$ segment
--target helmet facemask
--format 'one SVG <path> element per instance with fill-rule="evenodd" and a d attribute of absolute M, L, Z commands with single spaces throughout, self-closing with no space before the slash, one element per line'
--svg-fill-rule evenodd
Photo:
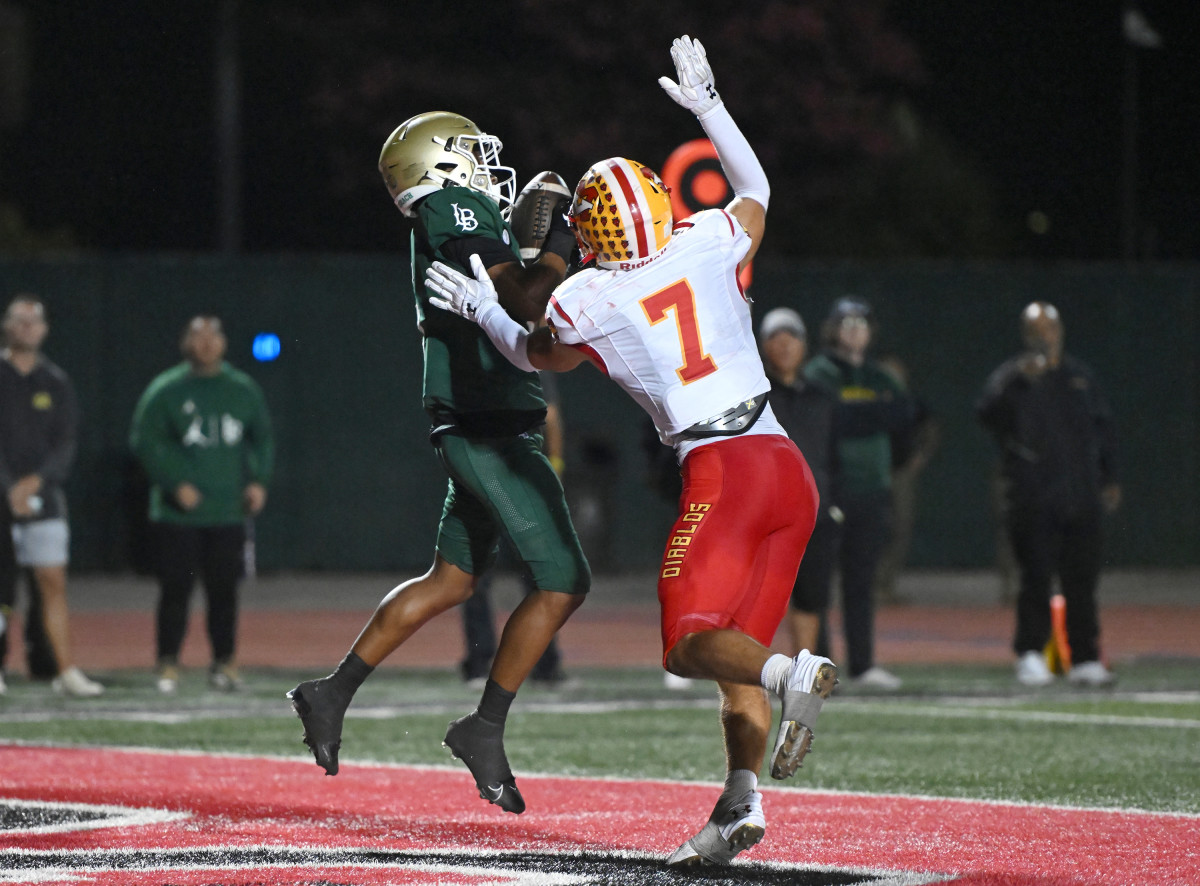
<path fill-rule="evenodd" d="M 493 198 L 499 206 L 503 217 L 507 218 L 516 196 L 516 169 L 500 164 L 500 155 L 503 145 L 497 137 L 481 132 L 477 135 L 458 135 L 448 142 L 442 141 L 447 150 L 465 156 L 473 166 L 467 186 Z"/>

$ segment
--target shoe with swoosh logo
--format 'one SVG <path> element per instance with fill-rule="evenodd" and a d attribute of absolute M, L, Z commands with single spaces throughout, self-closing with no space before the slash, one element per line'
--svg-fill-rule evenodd
<path fill-rule="evenodd" d="M 457 758 L 465 763 L 474 778 L 480 797 L 509 812 L 520 815 L 526 807 L 508 763 L 503 744 L 503 726 L 483 719 L 477 711 L 450 723 L 443 744 Z"/>

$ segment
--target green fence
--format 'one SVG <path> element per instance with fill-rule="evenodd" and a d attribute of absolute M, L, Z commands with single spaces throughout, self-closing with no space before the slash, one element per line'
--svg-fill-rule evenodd
<path fill-rule="evenodd" d="M 83 421 L 77 465 L 70 486 L 74 566 L 81 570 L 117 570 L 144 565 L 144 486 L 125 443 L 134 403 L 151 377 L 178 359 L 178 335 L 189 316 L 206 311 L 223 316 L 230 341 L 230 360 L 256 377 L 266 392 L 278 433 L 278 477 L 258 527 L 260 568 L 411 571 L 428 565 L 445 481 L 426 441 L 427 424 L 419 407 L 420 348 L 409 291 L 409 268 L 404 257 L 251 257 L 232 260 L 205 257 L 133 256 L 47 261 L 0 261 L 0 294 L 34 291 L 47 302 L 52 329 L 45 350 L 70 373 L 80 393 Z M 752 290 L 756 313 L 784 303 L 799 309 L 814 332 L 832 299 L 853 292 L 873 302 L 881 325 L 880 344 L 909 364 L 914 388 L 934 411 L 942 427 L 942 445 L 923 477 L 911 565 L 925 567 L 978 567 L 995 557 L 990 478 L 996 459 L 994 445 L 973 420 L 972 403 L 989 371 L 1018 348 L 1017 313 L 1031 299 L 1052 300 L 1064 314 L 1068 349 L 1095 367 L 1113 400 L 1119 423 L 1125 506 L 1112 520 L 1108 562 L 1114 566 L 1179 566 L 1200 564 L 1200 364 L 1200 265 L 1158 267 L 989 265 L 818 266 L 759 261 Z M 673 508 L 647 487 L 643 413 L 611 383 L 586 366 L 560 379 L 568 438 L 567 488 L 584 544 L 596 570 L 642 569 L 655 563 Z M 283 352 L 275 362 L 256 363 L 250 345 L 259 331 L 279 334 Z"/>

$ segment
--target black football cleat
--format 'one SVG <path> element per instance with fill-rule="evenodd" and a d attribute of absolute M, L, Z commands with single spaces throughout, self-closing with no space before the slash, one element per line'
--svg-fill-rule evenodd
<path fill-rule="evenodd" d="M 480 797 L 508 812 L 519 814 L 525 810 L 526 806 L 509 766 L 503 746 L 503 726 L 481 719 L 477 711 L 452 722 L 442 744 L 467 765 L 475 781 Z"/>
<path fill-rule="evenodd" d="M 303 741 L 313 753 L 317 764 L 325 770 L 326 775 L 332 776 L 338 773 L 338 757 L 345 706 L 332 696 L 322 679 L 302 683 L 286 694 L 304 727 Z"/>

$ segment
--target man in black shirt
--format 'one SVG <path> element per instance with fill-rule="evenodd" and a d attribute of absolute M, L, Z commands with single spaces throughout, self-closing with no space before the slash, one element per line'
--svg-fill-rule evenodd
<path fill-rule="evenodd" d="M 1100 659 L 1096 594 L 1102 559 L 1102 516 L 1118 508 L 1121 494 L 1116 475 L 1114 426 L 1111 409 L 1090 367 L 1063 351 L 1063 329 L 1058 310 L 1049 303 L 1033 302 L 1024 309 L 1020 322 L 1026 350 L 993 371 L 977 404 L 977 415 L 1002 448 L 1002 470 L 1006 488 L 1007 524 L 1020 574 L 1014 649 L 1018 657 L 1016 678 L 1027 686 L 1045 685 L 1054 680 L 1042 653 L 1051 632 L 1050 594 L 1056 574 L 1066 603 L 1067 631 L 1072 663 L 1067 680 L 1080 685 L 1107 685 L 1114 679 Z"/>
<path fill-rule="evenodd" d="M 40 353 L 48 329 L 41 301 L 30 295 L 19 295 L 8 305 L 3 322 L 6 347 L 0 360 L 0 486 L 4 491 L 2 523 L 11 536 L 13 563 L 4 555 L 0 580 L 0 613 L 11 607 L 17 567 L 31 570 L 40 602 L 41 624 L 55 659 L 56 672 L 52 685 L 57 692 L 83 697 L 99 695 L 104 689 L 71 664 L 66 589 L 69 535 L 64 484 L 74 458 L 78 417 L 74 389 L 65 373 Z"/>
<path fill-rule="evenodd" d="M 819 496 L 817 520 L 801 563 L 788 608 L 787 622 L 792 638 L 791 655 L 806 648 L 818 655 L 828 655 L 825 622 L 843 515 L 834 502 L 834 476 L 836 468 L 836 399 L 832 393 L 820 385 L 805 378 L 801 370 L 807 354 L 807 332 L 801 316 L 791 308 L 781 307 L 767 312 L 759 326 L 759 341 L 765 369 L 771 383 L 770 401 L 777 419 L 800 449 L 811 469 Z"/>

